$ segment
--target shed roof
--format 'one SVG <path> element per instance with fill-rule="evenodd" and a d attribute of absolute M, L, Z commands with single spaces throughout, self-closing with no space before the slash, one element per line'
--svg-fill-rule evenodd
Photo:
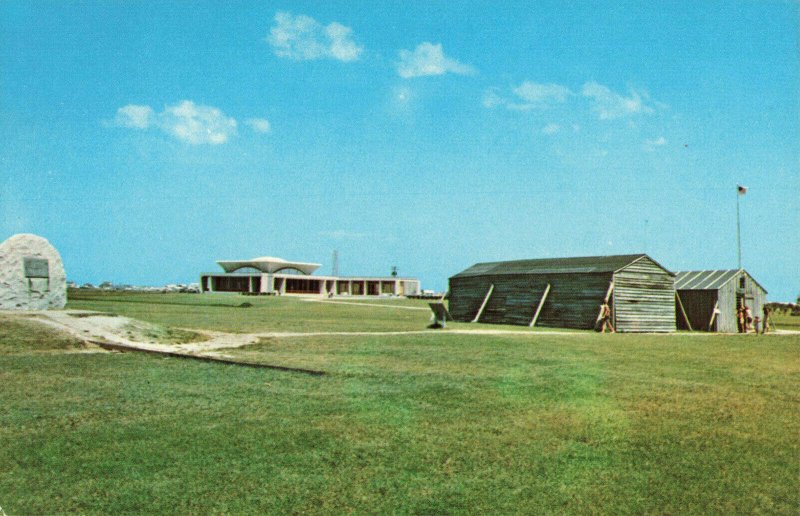
<path fill-rule="evenodd" d="M 748 273 L 743 269 L 730 269 L 726 270 L 716 270 L 684 271 L 676 272 L 675 286 L 676 290 L 717 290 L 721 288 L 730 281 L 738 277 L 743 273 L 750 277 L 762 290 L 767 291 Z"/>
<path fill-rule="evenodd" d="M 452 277 L 462 277 L 488 275 L 523 274 L 556 274 L 579 273 L 602 273 L 615 272 L 645 257 L 650 258 L 645 254 L 632 254 L 626 255 L 535 259 L 478 263 Z M 670 273 L 658 264 L 661 268 Z"/>

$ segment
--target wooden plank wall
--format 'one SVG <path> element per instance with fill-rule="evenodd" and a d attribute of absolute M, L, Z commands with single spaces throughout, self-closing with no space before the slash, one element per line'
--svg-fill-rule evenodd
<path fill-rule="evenodd" d="M 644 257 L 614 274 L 615 287 L 613 295 L 616 330 L 620 332 L 672 332 L 676 330 L 676 307 L 674 283 L 674 277 L 648 258 Z"/>
<path fill-rule="evenodd" d="M 739 278 L 738 276 L 721 287 L 719 291 L 720 303 L 720 309 L 718 331 L 732 333 L 738 332 L 736 296 L 739 285 Z M 749 275 L 745 273 L 745 296 L 752 299 L 747 301 L 753 317 L 757 315 L 763 318 L 763 307 L 766 302 L 766 292 L 756 284 Z"/>
<path fill-rule="evenodd" d="M 753 297 L 752 303 L 748 300 L 751 311 L 753 317 L 757 316 L 763 319 L 763 308 L 766 303 L 766 292 L 756 284 L 748 274 L 746 276 L 746 284 L 745 289 L 747 298 Z"/>
<path fill-rule="evenodd" d="M 680 290 L 678 292 L 692 327 L 693 331 L 709 331 L 709 324 L 717 299 L 717 290 Z M 676 307 L 677 328 L 683 330 L 688 329 L 685 324 L 680 309 Z"/>
<path fill-rule="evenodd" d="M 548 282 L 552 286 L 537 321 L 537 326 L 566 328 L 589 329 L 594 327 L 598 309 L 611 279 L 611 273 L 585 273 L 583 274 L 520 275 L 507 275 L 456 277 L 450 279 L 450 311 L 455 320 L 467 322 L 474 318 L 491 284 L 495 284 L 495 289 L 481 317 L 481 322 L 502 324 L 529 325 Z"/>
<path fill-rule="evenodd" d="M 717 332 L 733 333 L 738 332 L 736 296 L 736 290 L 738 283 L 738 277 L 731 281 L 729 281 L 718 290 L 719 306 L 720 313 L 717 316 Z"/>

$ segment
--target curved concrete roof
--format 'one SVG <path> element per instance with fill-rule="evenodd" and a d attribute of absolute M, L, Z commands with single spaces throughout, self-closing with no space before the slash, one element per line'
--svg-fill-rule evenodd
<path fill-rule="evenodd" d="M 230 260 L 216 261 L 224 269 L 226 273 L 231 273 L 243 268 L 254 268 L 265 273 L 274 273 L 284 269 L 295 269 L 305 274 L 310 275 L 321 266 L 321 264 L 300 262 L 290 262 L 279 258 L 271 257 L 261 257 L 248 260 Z"/>

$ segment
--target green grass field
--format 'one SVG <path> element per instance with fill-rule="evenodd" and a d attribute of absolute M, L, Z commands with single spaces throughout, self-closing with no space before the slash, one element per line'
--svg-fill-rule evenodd
<path fill-rule="evenodd" d="M 82 344 L 40 328 L 32 338 L 31 323 L 0 319 L 0 505 L 7 514 L 54 513 L 178 512 L 563 513 L 797 513 L 800 497 L 800 336 L 710 335 L 601 335 L 590 332 L 571 335 L 521 330 L 511 335 L 458 335 L 445 331 L 420 335 L 325 336 L 263 339 L 257 344 L 225 352 L 244 360 L 325 370 L 324 377 L 125 353 L 69 353 Z M 70 307 L 100 309 L 172 327 L 248 331 L 420 330 L 429 322 L 427 312 L 378 307 L 308 303 L 293 299 L 184 295 L 97 295 L 70 299 Z"/>
<path fill-rule="evenodd" d="M 800 330 L 800 316 L 793 316 L 786 314 L 774 314 L 770 316 L 772 321 L 773 326 L 779 329 L 789 330 L 793 330 L 797 331 Z"/>
<path fill-rule="evenodd" d="M 157 324 L 183 328 L 214 330 L 239 333 L 276 332 L 314 332 L 409 331 L 424 330 L 430 323 L 431 312 L 426 300 L 394 299 L 337 299 L 332 302 L 310 302 L 299 297 L 247 296 L 232 294 L 177 294 L 123 293 L 99 291 L 74 290 L 70 291 L 68 308 L 94 310 L 122 315 Z M 528 327 L 484 325 L 485 328 L 530 332 Z M 448 323 L 449 328 L 476 328 L 468 323 Z M 550 331 L 538 327 L 535 331 Z"/>

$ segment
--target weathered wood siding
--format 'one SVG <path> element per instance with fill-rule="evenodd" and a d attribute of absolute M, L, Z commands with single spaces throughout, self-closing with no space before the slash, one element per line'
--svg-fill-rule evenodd
<path fill-rule="evenodd" d="M 718 290 L 679 290 L 679 294 L 693 331 L 716 331 L 719 321 L 719 313 L 715 319 L 714 323 L 709 330 L 709 325 L 717 298 Z M 676 308 L 677 325 L 678 329 L 685 330 L 689 329 L 685 323 L 679 307 Z"/>
<path fill-rule="evenodd" d="M 738 280 L 735 279 L 723 285 L 718 290 L 719 308 L 720 312 L 717 316 L 717 324 L 715 330 L 719 332 L 734 333 L 738 331 L 736 296 L 736 285 Z"/>
<path fill-rule="evenodd" d="M 490 286 L 494 284 L 494 290 L 479 321 L 487 323 L 526 325 L 530 323 L 547 284 L 552 286 L 543 306 L 536 325 L 546 327 L 589 329 L 594 327 L 599 308 L 611 280 L 611 273 L 578 273 L 574 274 L 517 274 L 456 277 L 450 278 L 450 295 L 449 310 L 456 321 L 469 322 L 474 318 Z"/>
<path fill-rule="evenodd" d="M 737 309 L 738 307 L 736 303 L 737 295 L 740 291 L 740 276 L 737 277 L 723 285 L 719 290 L 720 308 L 721 313 L 718 314 L 719 322 L 716 331 L 732 333 L 738 332 Z M 743 293 L 745 297 L 747 306 L 751 309 L 751 313 L 753 317 L 758 316 L 763 318 L 763 307 L 766 302 L 766 292 L 745 272 L 741 273 L 745 276 L 745 287 Z"/>
<path fill-rule="evenodd" d="M 676 330 L 674 277 L 647 257 L 643 257 L 614 274 L 614 312 L 617 332 L 671 332 Z"/>
<path fill-rule="evenodd" d="M 762 288 L 747 274 L 746 285 L 746 296 L 749 302 L 752 297 L 752 304 L 749 305 L 752 311 L 753 317 L 758 316 L 763 320 L 763 308 L 767 301 L 767 292 Z"/>

